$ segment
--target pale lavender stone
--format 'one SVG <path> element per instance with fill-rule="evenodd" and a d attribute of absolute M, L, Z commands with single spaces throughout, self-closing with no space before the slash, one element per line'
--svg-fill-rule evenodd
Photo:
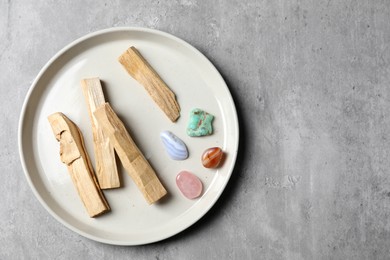
<path fill-rule="evenodd" d="M 172 133 L 169 131 L 164 131 L 159 134 L 164 145 L 164 147 L 167 153 L 172 159 L 177 160 L 184 160 L 189 157 L 188 156 L 188 151 L 186 146 L 184 142 Z"/>

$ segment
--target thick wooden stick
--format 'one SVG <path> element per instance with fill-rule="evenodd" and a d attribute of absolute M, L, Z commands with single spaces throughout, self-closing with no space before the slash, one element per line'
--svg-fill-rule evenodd
<path fill-rule="evenodd" d="M 104 213 L 110 210 L 110 208 L 104 196 L 99 187 L 88 155 L 85 149 L 83 138 L 79 128 L 69 119 L 63 113 L 54 113 L 48 117 L 49 123 L 50 123 L 54 134 L 56 138 L 60 143 L 60 157 L 62 162 L 67 165 L 67 167 L 74 185 L 90 217 L 95 217 Z"/>
<path fill-rule="evenodd" d="M 136 48 L 132 46 L 124 53 L 119 57 L 119 61 L 124 67 L 130 75 L 140 83 L 146 89 L 149 94 L 157 104 L 164 112 L 173 123 L 180 117 L 180 107 L 176 99 L 175 95 L 172 91 L 166 84 L 152 67 L 143 57 Z"/>
<path fill-rule="evenodd" d="M 87 104 L 92 127 L 94 150 L 96 165 L 96 173 L 100 188 L 105 189 L 117 188 L 120 187 L 120 181 L 116 165 L 114 149 L 109 140 L 102 129 L 98 124 L 93 113 L 97 107 L 104 104 L 105 100 L 101 84 L 99 78 L 91 78 L 81 80 L 81 85 L 85 99 Z"/>
<path fill-rule="evenodd" d="M 113 145 L 124 167 L 142 193 L 149 204 L 151 204 L 157 201 L 164 196 L 167 192 L 159 180 L 156 174 L 148 162 L 138 148 L 125 128 L 125 126 L 112 109 L 110 105 L 106 103 L 95 110 L 94 114 L 98 122 L 102 127 Z"/>

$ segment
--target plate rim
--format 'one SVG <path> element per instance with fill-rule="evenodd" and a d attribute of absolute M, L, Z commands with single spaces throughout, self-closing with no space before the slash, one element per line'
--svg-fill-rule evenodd
<path fill-rule="evenodd" d="M 18 145 L 19 157 L 25 177 L 33 193 L 45 210 L 59 222 L 63 225 L 77 234 L 81 235 L 89 239 L 106 244 L 126 246 L 130 246 L 143 245 L 158 242 L 179 234 L 193 225 L 206 215 L 219 199 L 229 182 L 236 167 L 239 144 L 239 123 L 237 109 L 233 98 L 229 88 L 221 74 L 214 65 L 205 55 L 192 45 L 185 41 L 169 33 L 160 30 L 142 27 L 136 27 L 131 26 L 127 27 L 112 27 L 88 33 L 80 37 L 66 45 L 58 51 L 46 63 L 41 69 L 31 84 L 24 99 L 21 111 L 19 116 L 18 129 Z M 77 228 L 72 225 L 59 216 L 51 208 L 39 193 L 33 182 L 27 166 L 23 149 L 23 128 L 26 116 L 28 106 L 30 102 L 32 94 L 38 83 L 52 64 L 56 61 L 65 53 L 82 42 L 97 36 L 121 31 L 130 32 L 144 32 L 169 38 L 189 49 L 208 63 L 214 72 L 224 84 L 226 88 L 229 100 L 233 106 L 233 122 L 235 130 L 235 150 L 228 154 L 233 157 L 233 164 L 231 169 L 225 182 L 214 198 L 199 216 L 195 218 L 182 228 L 164 236 L 146 241 L 142 241 L 138 243 L 106 239 L 92 235 Z"/>

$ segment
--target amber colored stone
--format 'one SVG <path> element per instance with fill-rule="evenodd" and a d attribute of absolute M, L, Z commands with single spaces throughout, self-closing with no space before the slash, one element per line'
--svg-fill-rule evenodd
<path fill-rule="evenodd" d="M 221 148 L 217 147 L 213 147 L 206 150 L 205 151 L 202 156 L 202 163 L 205 168 L 214 168 L 218 167 L 221 161 L 223 156 L 223 152 Z"/>

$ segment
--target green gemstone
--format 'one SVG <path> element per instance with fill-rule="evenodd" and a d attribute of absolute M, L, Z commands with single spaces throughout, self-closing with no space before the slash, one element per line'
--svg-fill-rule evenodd
<path fill-rule="evenodd" d="M 187 129 L 187 134 L 192 137 L 198 137 L 202 136 L 211 135 L 213 131 L 212 124 L 212 122 L 214 118 L 214 116 L 200 109 L 196 108 L 190 112 L 190 118 L 189 123 Z"/>

